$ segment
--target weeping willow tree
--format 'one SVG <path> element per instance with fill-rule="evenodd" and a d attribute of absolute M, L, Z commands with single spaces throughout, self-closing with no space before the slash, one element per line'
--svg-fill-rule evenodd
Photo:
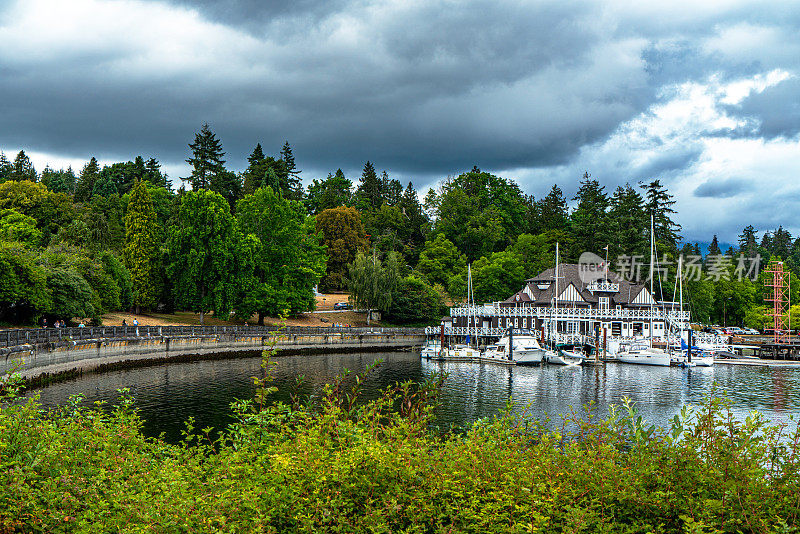
<path fill-rule="evenodd" d="M 397 252 L 389 252 L 384 263 L 379 259 L 374 248 L 370 257 L 361 252 L 357 254 L 353 263 L 349 265 L 348 287 L 350 294 L 350 302 L 356 309 L 367 309 L 367 322 L 369 326 L 372 310 L 379 310 L 384 311 L 388 310 L 392 303 L 392 298 L 397 286 L 399 278 L 399 260 Z"/>

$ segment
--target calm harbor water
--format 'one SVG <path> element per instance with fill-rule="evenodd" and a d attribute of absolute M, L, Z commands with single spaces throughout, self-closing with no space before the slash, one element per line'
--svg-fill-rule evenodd
<path fill-rule="evenodd" d="M 361 372 L 377 359 L 384 361 L 367 379 L 363 391 L 365 398 L 374 398 L 384 388 L 398 381 L 419 381 L 436 372 L 447 372 L 437 416 L 441 425 L 464 425 L 499 412 L 511 395 L 516 411 L 526 407 L 532 417 L 542 419 L 549 416 L 556 425 L 557 415 L 593 402 L 599 415 L 607 415 L 611 404 L 621 404 L 625 395 L 635 401 L 641 415 L 654 424 L 663 425 L 686 404 L 699 404 L 713 389 L 729 398 L 737 416 L 744 417 L 751 410 L 759 410 L 775 422 L 788 422 L 789 416 L 800 409 L 800 369 L 718 365 L 713 368 L 685 369 L 612 364 L 599 368 L 545 366 L 539 367 L 504 367 L 487 364 L 454 363 L 421 361 L 418 354 L 397 352 L 393 353 L 346 354 L 281 357 L 276 359 L 275 384 L 279 389 L 278 398 L 287 399 L 298 375 L 305 375 L 305 383 L 298 391 L 304 395 L 319 396 L 323 386 L 345 370 Z M 164 433 L 167 440 L 178 441 L 187 418 L 194 417 L 196 428 L 213 427 L 219 429 L 231 422 L 229 405 L 235 399 L 251 398 L 254 391 L 252 377 L 260 374 L 260 358 L 255 354 L 250 358 L 224 359 L 172 364 L 89 375 L 28 392 L 28 396 L 39 394 L 42 404 L 49 406 L 64 404 L 72 394 L 84 395 L 86 405 L 98 401 L 117 402 L 117 388 L 129 388 L 145 422 L 144 432 L 152 437 Z"/>

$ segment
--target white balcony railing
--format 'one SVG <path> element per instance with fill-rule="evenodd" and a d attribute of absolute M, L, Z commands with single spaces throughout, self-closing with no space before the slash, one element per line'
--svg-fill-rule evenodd
<path fill-rule="evenodd" d="M 578 320 L 651 320 L 666 320 L 676 322 L 690 320 L 690 312 L 686 311 L 682 312 L 655 308 L 635 309 L 627 308 L 619 309 L 559 308 L 524 306 L 518 307 L 476 306 L 450 308 L 450 317 L 475 317 L 487 319 L 497 317 L 504 318 L 527 317 L 539 319 Z"/>

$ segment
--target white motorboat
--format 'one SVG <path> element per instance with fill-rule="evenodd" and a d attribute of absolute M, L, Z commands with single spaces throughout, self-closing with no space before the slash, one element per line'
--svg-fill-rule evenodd
<path fill-rule="evenodd" d="M 496 344 L 487 346 L 483 356 L 484 359 L 497 359 L 511 361 L 518 365 L 537 365 L 541 363 L 545 352 L 540 345 L 535 335 L 527 330 L 523 330 L 519 331 L 515 331 L 505 334 Z M 513 338 L 513 353 L 509 360 L 509 344 L 511 338 Z"/>
<path fill-rule="evenodd" d="M 560 365 L 580 365 L 585 358 L 577 354 L 573 351 L 559 349 L 555 350 L 547 350 L 544 357 L 546 362 L 549 364 Z"/>
<path fill-rule="evenodd" d="M 429 340 L 421 347 L 420 354 L 421 358 L 429 359 L 438 357 L 439 353 L 441 349 L 441 344 L 440 340 Z"/>
<path fill-rule="evenodd" d="M 480 358 L 481 354 L 480 350 L 474 347 L 467 345 L 455 345 L 449 353 L 449 359 L 462 360 L 476 360 Z"/>
<path fill-rule="evenodd" d="M 659 348 L 655 348 L 643 342 L 634 343 L 620 350 L 617 354 L 617 358 L 621 363 L 625 363 L 669 367 L 671 358 L 670 354 Z"/>

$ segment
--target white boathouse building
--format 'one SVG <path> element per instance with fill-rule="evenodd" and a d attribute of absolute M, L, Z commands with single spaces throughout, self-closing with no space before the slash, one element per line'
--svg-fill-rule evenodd
<path fill-rule="evenodd" d="M 442 321 L 445 335 L 460 338 L 477 335 L 481 338 L 496 338 L 504 334 L 508 328 L 532 330 L 548 339 L 563 340 L 590 340 L 605 331 L 607 336 L 619 339 L 642 337 L 665 340 L 668 334 L 689 321 L 689 311 L 680 312 L 675 302 L 656 302 L 646 284 L 630 282 L 613 272 L 604 273 L 600 278 L 585 282 L 580 275 L 579 264 L 558 264 L 558 285 L 555 279 L 555 268 L 550 268 L 527 280 L 519 291 L 502 301 L 482 305 L 452 307 L 446 321 Z M 429 327 L 428 335 L 438 335 L 443 327 Z"/>

